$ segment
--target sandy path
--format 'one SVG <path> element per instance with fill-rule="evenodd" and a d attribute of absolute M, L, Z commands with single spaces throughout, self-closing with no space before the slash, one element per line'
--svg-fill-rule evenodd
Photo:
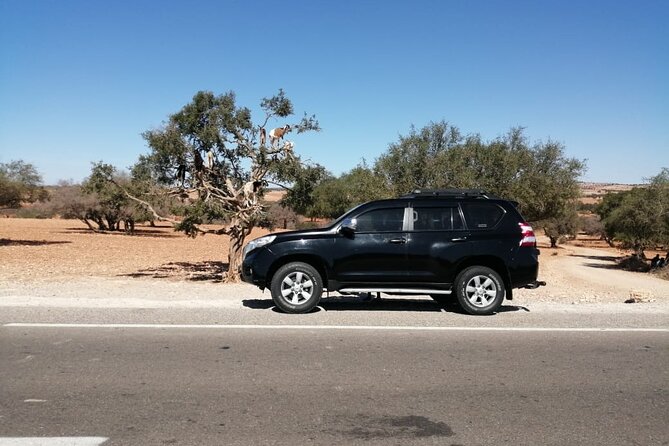
<path fill-rule="evenodd" d="M 630 293 L 639 294 L 657 301 L 669 303 L 669 281 L 659 279 L 646 273 L 637 273 L 620 270 L 616 266 L 615 257 L 609 251 L 568 245 L 567 247 L 556 250 L 542 249 L 539 279 L 547 281 L 547 286 L 536 290 L 521 290 L 517 292 L 519 298 L 530 300 L 582 303 L 605 302 L 622 302 L 630 297 Z"/>

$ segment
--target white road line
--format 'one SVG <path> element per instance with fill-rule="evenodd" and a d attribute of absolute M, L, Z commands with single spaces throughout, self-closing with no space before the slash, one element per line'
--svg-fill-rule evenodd
<path fill-rule="evenodd" d="M 138 329 L 229 329 L 252 330 L 347 330 L 412 331 L 477 331 L 542 332 L 650 332 L 669 333 L 669 328 L 649 328 L 585 327 L 478 327 L 456 326 L 384 326 L 330 325 L 241 325 L 209 324 L 128 324 L 120 323 L 98 324 L 66 323 L 7 323 L 2 326 L 9 328 L 63 328 L 67 329 L 78 328 L 86 329 L 91 328 Z"/>
<path fill-rule="evenodd" d="M 0 446 L 97 446 L 101 445 L 108 440 L 108 438 L 102 437 L 0 437 Z"/>

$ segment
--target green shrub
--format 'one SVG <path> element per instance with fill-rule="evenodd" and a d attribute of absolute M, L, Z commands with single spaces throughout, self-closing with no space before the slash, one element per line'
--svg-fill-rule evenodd
<path fill-rule="evenodd" d="M 298 230 L 303 230 L 314 229 L 319 228 L 324 226 L 322 223 L 310 221 L 305 221 L 297 223 L 296 228 Z"/>

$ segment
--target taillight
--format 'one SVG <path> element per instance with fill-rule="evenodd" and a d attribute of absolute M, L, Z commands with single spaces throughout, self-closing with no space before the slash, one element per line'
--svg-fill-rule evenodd
<path fill-rule="evenodd" d="M 517 223 L 521 229 L 522 237 L 520 243 L 521 248 L 522 246 L 535 247 L 536 245 L 536 238 L 532 228 L 528 223 L 524 222 Z"/>

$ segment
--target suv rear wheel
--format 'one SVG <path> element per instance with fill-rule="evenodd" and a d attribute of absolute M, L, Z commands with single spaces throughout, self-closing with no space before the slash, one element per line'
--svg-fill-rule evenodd
<path fill-rule="evenodd" d="M 304 313 L 309 311 L 315 307 L 320 301 L 323 289 L 322 279 L 317 270 L 307 263 L 299 262 L 293 262 L 280 267 L 273 276 L 271 284 L 271 291 L 272 297 L 276 305 L 283 311 L 289 313 Z"/>
<path fill-rule="evenodd" d="M 490 268 L 482 266 L 473 266 L 467 268 L 460 273 L 456 279 L 456 293 L 458 301 L 463 309 L 468 313 L 474 315 L 487 315 L 492 314 L 499 309 L 503 301 L 505 293 L 505 288 L 502 279 L 498 273 Z"/>

